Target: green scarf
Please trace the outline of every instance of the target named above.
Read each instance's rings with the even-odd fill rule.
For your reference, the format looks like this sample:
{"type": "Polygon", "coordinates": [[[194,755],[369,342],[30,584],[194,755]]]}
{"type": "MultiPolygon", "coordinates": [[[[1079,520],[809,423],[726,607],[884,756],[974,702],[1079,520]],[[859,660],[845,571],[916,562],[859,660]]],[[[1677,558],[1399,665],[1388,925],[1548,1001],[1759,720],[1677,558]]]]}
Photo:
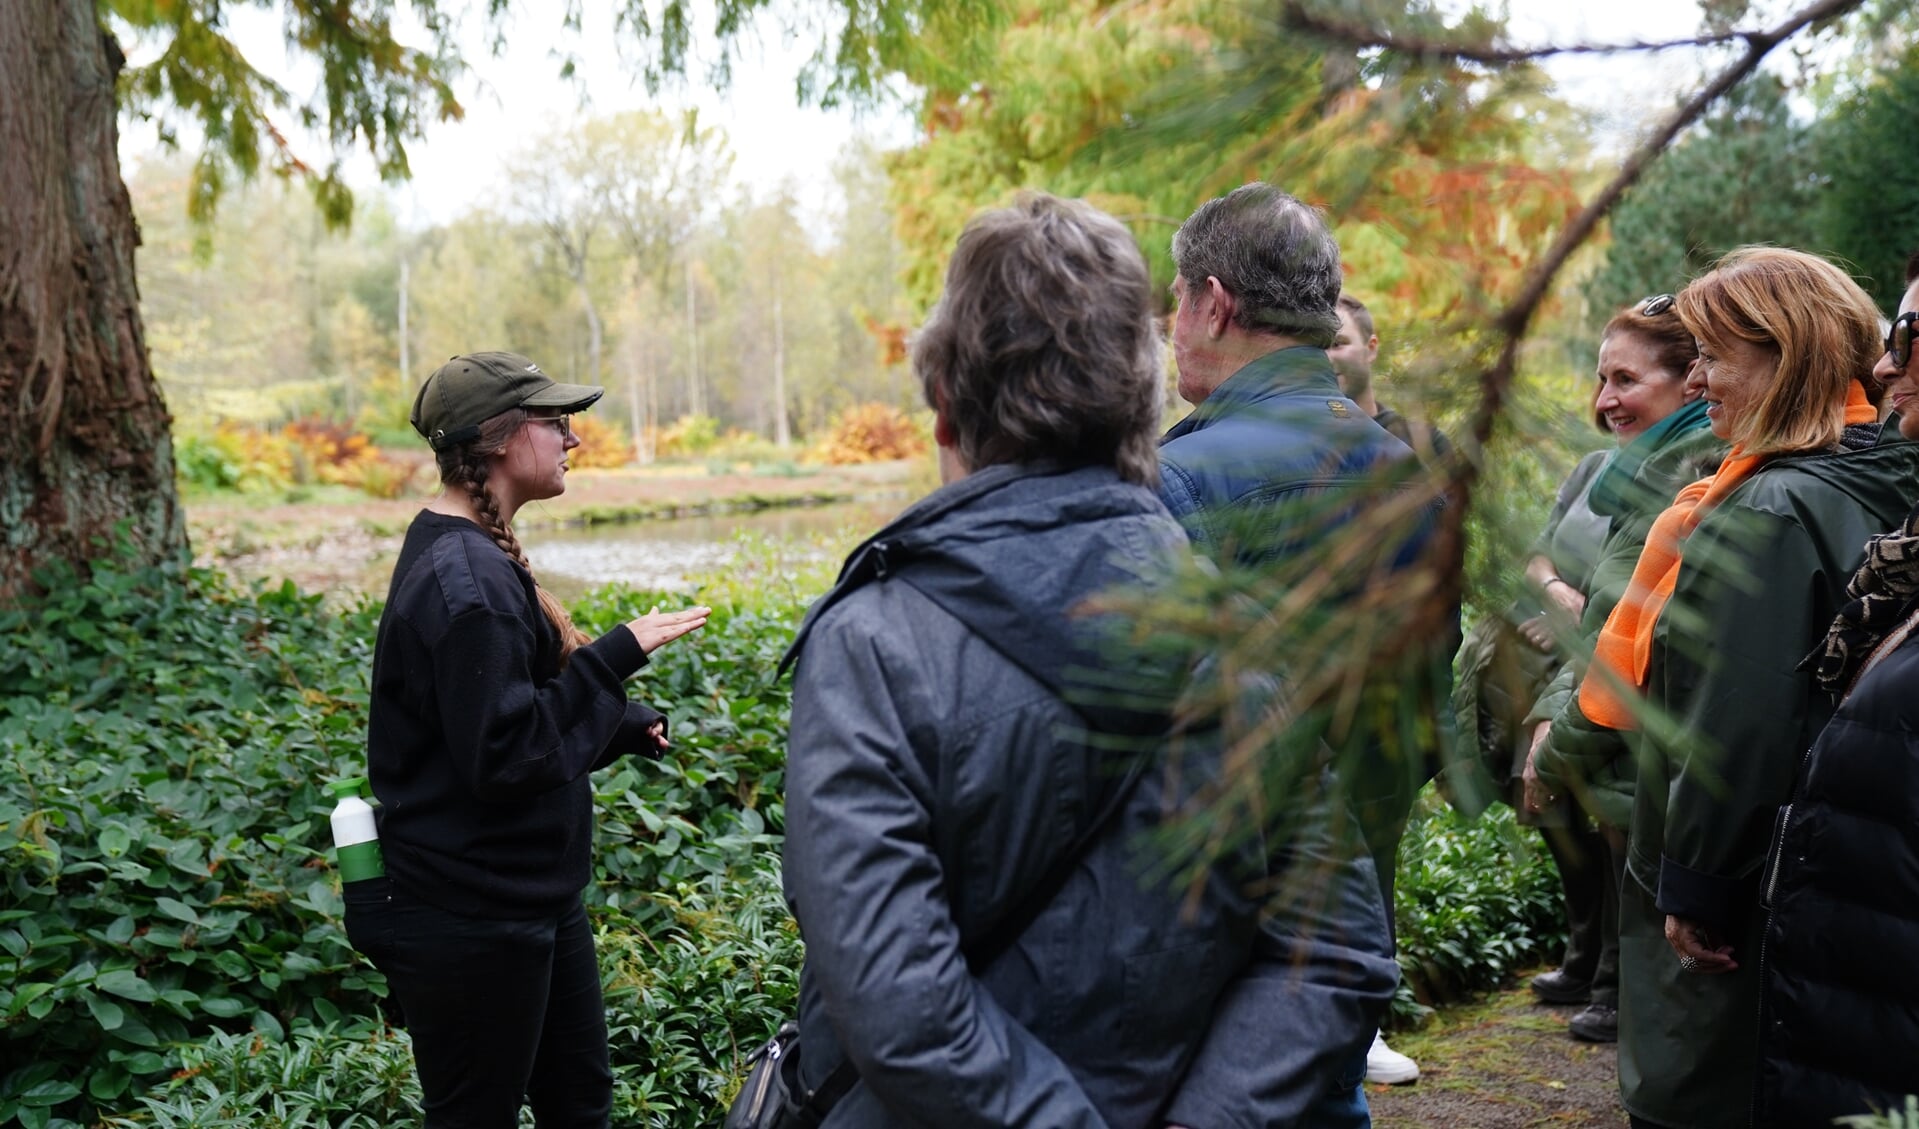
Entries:
{"type": "Polygon", "coordinates": [[[1635,482],[1644,464],[1674,442],[1710,425],[1704,401],[1694,401],[1669,414],[1619,451],[1600,472],[1590,491],[1587,504],[1597,514],[1613,517],[1640,512],[1650,507],[1662,507],[1671,502],[1671,497],[1650,498],[1647,490],[1635,482]]]}

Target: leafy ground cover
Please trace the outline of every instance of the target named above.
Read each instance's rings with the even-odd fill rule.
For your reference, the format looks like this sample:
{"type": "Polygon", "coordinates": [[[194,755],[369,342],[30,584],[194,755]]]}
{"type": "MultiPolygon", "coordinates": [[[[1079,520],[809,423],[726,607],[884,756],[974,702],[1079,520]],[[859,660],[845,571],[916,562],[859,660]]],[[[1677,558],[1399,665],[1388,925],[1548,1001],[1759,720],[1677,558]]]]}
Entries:
{"type": "Polygon", "coordinates": [[[1497,986],[1515,969],[1558,956],[1566,938],[1557,872],[1536,833],[1519,829],[1509,808],[1499,805],[1474,822],[1463,819],[1428,789],[1401,845],[1394,909],[1402,977],[1394,1008],[1396,1022],[1416,1025],[1433,1007],[1465,998],[1470,992],[1497,986]]]}
{"type": "MultiPolygon", "coordinates": [[[[19,641],[0,654],[0,1062],[0,1124],[79,1126],[110,1114],[219,1124],[220,1107],[251,1091],[255,1074],[234,1075],[239,1056],[273,1051],[259,1069],[314,1070],[315,1088],[275,1084],[289,1125],[360,1107],[377,1124],[384,1103],[407,1098],[385,1082],[392,1035],[377,1024],[384,983],[346,945],[335,878],[326,866],[328,779],[359,773],[375,608],[363,601],[341,611],[290,586],[243,593],[207,570],[122,573],[102,565],[87,582],[55,577],[43,604],[0,614],[0,635],[19,641]],[[340,1079],[366,1078],[371,1106],[338,1105],[340,1079]]],[[[798,941],[778,902],[775,857],[786,695],[772,675],[805,601],[825,578],[769,549],[706,595],[717,610],[699,645],[661,652],[639,690],[675,717],[675,751],[662,762],[632,762],[596,778],[603,836],[595,903],[606,951],[610,997],[627,1052],[619,1063],[622,1092],[639,1123],[696,1124],[730,1082],[737,1046],[757,1040],[792,1003],[798,941]]],[[[647,595],[602,593],[579,607],[582,623],[600,629],[628,617],[647,595]]],[[[238,1102],[236,1118],[257,1115],[258,1102],[238,1102]]]]}
{"type": "MultiPolygon", "coordinates": [[[[55,577],[41,605],[1,613],[0,696],[0,1063],[0,1127],[385,1125],[409,1119],[417,1103],[405,1037],[380,1018],[385,985],[346,945],[335,878],[326,864],[326,780],[359,772],[375,607],[363,600],[335,606],[291,586],[242,591],[217,573],[178,566],[141,573],[99,567],[89,581],[55,577]]],[[[664,650],[635,690],[675,717],[675,749],[664,761],[625,763],[595,778],[601,844],[590,902],[598,930],[623,1125],[709,1125],[735,1085],[738,1058],[793,1008],[801,945],[778,894],[779,802],[790,691],[773,673],[807,602],[826,586],[832,565],[801,546],[761,544],[700,594],[717,612],[696,646],[664,650]]],[[[1523,852],[1498,818],[1470,825],[1431,807],[1415,821],[1400,889],[1410,1015],[1552,943],[1545,864],[1523,852]]],[[[628,617],[652,596],[607,588],[578,603],[579,622],[600,631],[628,617]]]]}

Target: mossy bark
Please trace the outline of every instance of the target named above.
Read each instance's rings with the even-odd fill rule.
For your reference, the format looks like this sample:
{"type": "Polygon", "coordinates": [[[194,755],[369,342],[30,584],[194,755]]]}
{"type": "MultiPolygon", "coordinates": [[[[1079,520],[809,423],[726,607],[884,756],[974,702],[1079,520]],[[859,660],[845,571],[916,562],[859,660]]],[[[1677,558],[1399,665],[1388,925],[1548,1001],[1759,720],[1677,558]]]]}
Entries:
{"type": "Polygon", "coordinates": [[[147,561],[169,557],[184,547],[187,535],[174,484],[170,418],[150,366],[139,311],[133,255],[140,238],[118,162],[115,81],[124,57],[99,20],[95,0],[37,0],[0,4],[0,168],[0,604],[32,591],[34,570],[57,561],[85,562],[100,556],[122,530],[147,561]]]}

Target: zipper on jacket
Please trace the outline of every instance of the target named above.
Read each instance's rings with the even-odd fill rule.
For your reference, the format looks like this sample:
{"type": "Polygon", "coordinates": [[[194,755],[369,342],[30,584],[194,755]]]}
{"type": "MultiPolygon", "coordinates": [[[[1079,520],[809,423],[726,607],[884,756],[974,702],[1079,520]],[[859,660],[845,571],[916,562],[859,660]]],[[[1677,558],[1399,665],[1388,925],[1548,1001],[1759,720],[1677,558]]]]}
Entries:
{"type": "MultiPolygon", "coordinates": [[[[1767,1038],[1766,1019],[1766,1001],[1769,982],[1767,955],[1775,910],[1773,906],[1777,882],[1783,867],[1790,816],[1796,801],[1790,799],[1780,812],[1773,839],[1777,849],[1770,852],[1771,872],[1765,878],[1761,902],[1763,914],[1757,967],[1758,1001],[1757,1013],[1758,1035],[1762,1047],[1767,1038]]],[[[1749,1126],[1760,1126],[1760,1097],[1764,1081],[1763,1053],[1757,1064],[1749,1097],[1749,1126]]],[[[1801,759],[1799,773],[1795,774],[1794,793],[1813,748],[1810,744],[1801,759]]]]}
{"type": "Polygon", "coordinates": [[[1779,812],[1773,840],[1778,848],[1771,852],[1770,866],[1763,889],[1762,906],[1767,912],[1769,922],[1774,903],[1777,883],[1783,866],[1786,846],[1785,839],[1794,803],[1789,801],[1779,812]]]}
{"type": "Polygon", "coordinates": [[[768,1067],[762,1072],[748,1107],[751,1123],[756,1124],[762,1119],[768,1100],[772,1096],[781,1066],[782,1048],[776,1037],[763,1047],[760,1054],[755,1054],[754,1059],[764,1057],[768,1067]]]}
{"type": "Polygon", "coordinates": [[[874,575],[876,579],[884,579],[888,574],[889,570],[887,556],[890,546],[886,541],[875,541],[868,547],[873,556],[874,575]]]}

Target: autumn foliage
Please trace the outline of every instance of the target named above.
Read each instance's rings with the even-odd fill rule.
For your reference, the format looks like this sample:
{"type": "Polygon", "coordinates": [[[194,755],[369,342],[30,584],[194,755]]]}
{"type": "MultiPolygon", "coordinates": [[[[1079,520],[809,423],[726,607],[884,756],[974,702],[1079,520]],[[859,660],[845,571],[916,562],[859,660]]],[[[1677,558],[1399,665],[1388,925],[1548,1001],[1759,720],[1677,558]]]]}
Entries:
{"type": "Polygon", "coordinates": [[[870,402],[849,408],[836,417],[825,435],[809,454],[809,460],[826,465],[851,465],[913,458],[925,453],[930,445],[924,429],[903,411],[885,404],[870,402]]]}
{"type": "Polygon", "coordinates": [[[619,427],[602,416],[591,413],[578,413],[571,417],[571,429],[581,443],[569,454],[569,464],[576,468],[612,469],[625,466],[634,461],[634,446],[619,427]]]}
{"type": "Polygon", "coordinates": [[[182,437],[177,444],[180,475],[185,482],[204,488],[258,493],[319,484],[347,486],[377,498],[401,497],[425,464],[424,457],[402,455],[376,448],[365,435],[344,424],[313,418],[297,420],[276,430],[222,422],[210,435],[182,437]]]}
{"type": "Polygon", "coordinates": [[[1028,185],[1086,199],[1132,226],[1158,280],[1171,282],[1170,236],[1195,206],[1253,179],[1265,179],[1326,210],[1340,243],[1351,289],[1364,300],[1380,303],[1398,344],[1425,327],[1468,325],[1516,291],[1526,269],[1580,205],[1574,177],[1539,139],[1552,110],[1532,81],[1492,84],[1466,65],[1422,58],[1339,59],[1311,38],[1287,34],[1251,7],[1210,0],[1155,0],[1123,5],[1087,0],[1026,0],[1017,19],[992,30],[991,63],[945,86],[937,69],[908,74],[926,89],[922,143],[891,158],[897,227],[907,252],[906,288],[923,308],[937,297],[949,249],[968,218],[1028,185]]]}
{"type": "Polygon", "coordinates": [[[314,482],[352,487],[374,497],[393,498],[402,495],[418,464],[397,457],[374,447],[368,437],[345,424],[309,417],[288,424],[279,432],[292,454],[294,483],[305,484],[314,482]]]}

